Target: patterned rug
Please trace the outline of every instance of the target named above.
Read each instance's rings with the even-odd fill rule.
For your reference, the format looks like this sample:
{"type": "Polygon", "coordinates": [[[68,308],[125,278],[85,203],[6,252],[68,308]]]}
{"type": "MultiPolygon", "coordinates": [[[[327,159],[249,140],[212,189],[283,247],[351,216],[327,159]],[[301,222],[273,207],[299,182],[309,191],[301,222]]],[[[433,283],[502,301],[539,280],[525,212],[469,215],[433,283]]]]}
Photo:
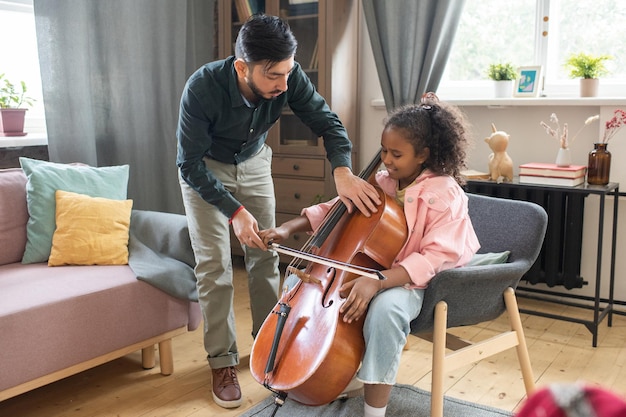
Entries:
{"type": "MultiPolygon", "coordinates": [[[[249,410],[239,416],[242,417],[271,417],[276,410],[275,417],[358,417],[363,415],[363,397],[335,401],[327,405],[313,407],[300,404],[287,398],[286,402],[277,411],[274,402],[274,397],[270,396],[249,410]]],[[[406,416],[417,417],[428,417],[430,413],[430,393],[409,385],[394,385],[386,412],[386,416],[402,417],[406,416]]],[[[510,412],[457,399],[446,397],[444,401],[444,417],[508,417],[513,416],[510,412]]]]}

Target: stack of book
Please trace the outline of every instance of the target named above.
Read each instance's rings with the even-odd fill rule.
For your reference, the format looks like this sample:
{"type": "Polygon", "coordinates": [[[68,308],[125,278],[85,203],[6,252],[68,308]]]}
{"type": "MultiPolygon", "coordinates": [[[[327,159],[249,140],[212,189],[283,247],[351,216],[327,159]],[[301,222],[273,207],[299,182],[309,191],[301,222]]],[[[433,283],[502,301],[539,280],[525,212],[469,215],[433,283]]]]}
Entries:
{"type": "Polygon", "coordinates": [[[471,169],[461,171],[461,175],[465,177],[466,180],[488,180],[490,177],[489,173],[471,169]]]}
{"type": "Polygon", "coordinates": [[[519,166],[519,182],[524,183],[545,185],[568,186],[576,186],[584,183],[587,166],[581,165],[572,165],[565,167],[550,163],[527,163],[519,166]]]}

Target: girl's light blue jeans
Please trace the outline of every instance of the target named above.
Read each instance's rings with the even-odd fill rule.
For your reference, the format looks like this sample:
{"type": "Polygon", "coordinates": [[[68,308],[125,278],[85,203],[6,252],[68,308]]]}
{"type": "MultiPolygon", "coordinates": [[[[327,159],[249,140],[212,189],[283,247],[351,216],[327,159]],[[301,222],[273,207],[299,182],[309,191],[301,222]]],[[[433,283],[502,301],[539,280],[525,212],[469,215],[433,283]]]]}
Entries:
{"type": "Polygon", "coordinates": [[[365,383],[374,384],[395,384],[399,365],[403,349],[410,331],[410,322],[418,316],[421,310],[424,293],[424,289],[407,289],[403,287],[394,287],[381,292],[372,299],[365,319],[363,331],[365,340],[365,352],[361,367],[357,374],[357,378],[365,383]]]}

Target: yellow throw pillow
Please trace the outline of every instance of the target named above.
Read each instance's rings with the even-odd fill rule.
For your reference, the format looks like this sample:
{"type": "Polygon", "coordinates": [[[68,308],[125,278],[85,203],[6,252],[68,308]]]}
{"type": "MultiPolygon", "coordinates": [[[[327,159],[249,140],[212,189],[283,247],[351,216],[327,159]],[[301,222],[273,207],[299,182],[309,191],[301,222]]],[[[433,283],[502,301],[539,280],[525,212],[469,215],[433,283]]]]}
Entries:
{"type": "Polygon", "coordinates": [[[48,266],[71,265],[122,265],[128,263],[128,248],[130,220],[133,200],[114,200],[57,190],[55,194],[56,204],[56,229],[53,235],[51,253],[48,262],[48,266]]]}

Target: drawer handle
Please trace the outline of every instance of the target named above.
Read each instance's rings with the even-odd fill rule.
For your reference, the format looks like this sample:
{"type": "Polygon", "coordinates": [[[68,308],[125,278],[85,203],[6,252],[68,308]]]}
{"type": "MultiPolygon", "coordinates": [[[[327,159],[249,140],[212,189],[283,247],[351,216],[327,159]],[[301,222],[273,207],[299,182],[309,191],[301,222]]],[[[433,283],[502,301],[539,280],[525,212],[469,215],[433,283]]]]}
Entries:
{"type": "Polygon", "coordinates": [[[300,168],[298,164],[294,164],[293,166],[293,170],[296,171],[298,171],[300,168]]]}
{"type": "Polygon", "coordinates": [[[295,193],[294,196],[294,198],[299,200],[301,196],[300,193],[295,193]]]}

